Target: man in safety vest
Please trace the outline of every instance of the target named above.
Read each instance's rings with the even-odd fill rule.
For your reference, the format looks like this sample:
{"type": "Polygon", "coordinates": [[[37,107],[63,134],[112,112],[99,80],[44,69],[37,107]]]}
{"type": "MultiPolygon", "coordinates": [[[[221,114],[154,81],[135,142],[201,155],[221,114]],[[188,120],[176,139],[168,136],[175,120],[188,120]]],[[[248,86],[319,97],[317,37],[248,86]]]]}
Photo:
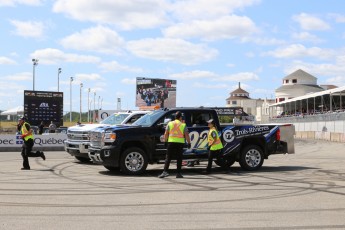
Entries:
{"type": "Polygon", "coordinates": [[[169,176],[168,171],[172,155],[174,154],[176,156],[177,164],[177,173],[176,178],[184,178],[181,174],[183,148],[186,140],[189,148],[191,148],[191,143],[188,131],[186,124],[182,122],[182,115],[179,110],[175,115],[175,120],[168,123],[166,130],[164,135],[165,141],[168,145],[167,146],[167,152],[165,162],[164,171],[157,177],[162,178],[169,176]]]}
{"type": "Polygon", "coordinates": [[[44,161],[46,158],[43,152],[39,151],[33,152],[31,152],[34,144],[34,138],[33,131],[31,128],[30,124],[26,122],[26,118],[22,117],[19,121],[19,123],[21,127],[21,136],[24,142],[22,146],[22,150],[21,154],[23,159],[23,168],[20,169],[23,170],[30,170],[30,167],[28,157],[41,157],[44,161]]]}
{"type": "Polygon", "coordinates": [[[208,163],[206,171],[206,173],[210,173],[211,172],[213,157],[217,157],[220,154],[223,147],[221,140],[218,134],[218,132],[215,126],[214,120],[213,119],[209,119],[211,120],[207,121],[209,129],[208,136],[208,151],[209,149],[208,158],[208,163]]]}

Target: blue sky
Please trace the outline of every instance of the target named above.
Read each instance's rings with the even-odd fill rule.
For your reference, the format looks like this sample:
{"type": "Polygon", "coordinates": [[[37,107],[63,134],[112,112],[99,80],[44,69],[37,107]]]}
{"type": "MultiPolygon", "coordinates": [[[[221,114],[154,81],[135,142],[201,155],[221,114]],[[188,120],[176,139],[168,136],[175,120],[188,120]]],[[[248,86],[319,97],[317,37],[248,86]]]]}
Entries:
{"type": "Polygon", "coordinates": [[[55,0],[0,0],[0,34],[2,43],[0,50],[0,109],[5,110],[23,104],[23,91],[33,89],[32,58],[39,59],[35,76],[35,90],[46,91],[57,91],[58,68],[63,68],[60,77],[60,91],[64,91],[64,111],[68,113],[70,106],[70,77],[74,77],[72,88],[72,105],[74,111],[79,111],[80,91],[80,83],[83,83],[82,94],[82,108],[86,113],[87,105],[88,87],[91,89],[90,100],[94,100],[94,92],[96,92],[96,108],[101,101],[103,109],[116,109],[116,98],[122,98],[122,109],[135,109],[135,78],[139,77],[177,79],[177,106],[225,106],[225,100],[241,81],[242,88],[249,92],[252,98],[273,98],[275,89],[279,87],[283,77],[300,68],[318,78],[318,84],[333,84],[339,86],[345,85],[345,5],[343,1],[335,0],[291,0],[287,1],[267,0],[124,0],[55,0]]]}

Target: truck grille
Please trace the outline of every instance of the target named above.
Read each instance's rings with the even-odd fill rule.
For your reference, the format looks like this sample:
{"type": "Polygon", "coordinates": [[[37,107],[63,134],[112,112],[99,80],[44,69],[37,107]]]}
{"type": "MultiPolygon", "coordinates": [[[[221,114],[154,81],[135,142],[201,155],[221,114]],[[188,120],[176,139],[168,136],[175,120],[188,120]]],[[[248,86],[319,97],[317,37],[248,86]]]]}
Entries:
{"type": "Polygon", "coordinates": [[[96,148],[101,148],[102,146],[102,144],[104,136],[104,132],[90,132],[90,146],[96,148]]]}
{"type": "Polygon", "coordinates": [[[68,141],[89,141],[89,134],[88,132],[74,131],[68,131],[67,133],[67,137],[68,141]]]}

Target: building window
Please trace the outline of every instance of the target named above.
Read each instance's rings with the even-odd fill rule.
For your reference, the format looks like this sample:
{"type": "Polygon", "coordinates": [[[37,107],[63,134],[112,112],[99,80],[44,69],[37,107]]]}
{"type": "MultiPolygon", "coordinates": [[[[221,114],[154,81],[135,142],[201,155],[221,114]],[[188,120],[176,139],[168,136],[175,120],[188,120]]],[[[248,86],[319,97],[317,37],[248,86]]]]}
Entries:
{"type": "Polygon", "coordinates": [[[237,101],[232,101],[232,105],[236,105],[237,103],[237,101]]]}
{"type": "Polygon", "coordinates": [[[297,79],[293,79],[292,82],[293,83],[297,83],[297,79]]]}
{"type": "Polygon", "coordinates": [[[289,83],[289,80],[285,80],[285,83],[289,83]]]}
{"type": "Polygon", "coordinates": [[[285,98],[279,98],[279,102],[285,101],[285,98]]]}

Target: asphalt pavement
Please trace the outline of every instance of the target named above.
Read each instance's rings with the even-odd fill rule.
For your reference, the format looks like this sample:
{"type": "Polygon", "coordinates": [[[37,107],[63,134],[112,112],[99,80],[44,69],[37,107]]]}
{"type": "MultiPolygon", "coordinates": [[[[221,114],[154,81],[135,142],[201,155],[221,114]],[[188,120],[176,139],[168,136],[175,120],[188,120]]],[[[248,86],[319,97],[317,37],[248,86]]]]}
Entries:
{"type": "Polygon", "coordinates": [[[39,158],[30,158],[31,171],[20,171],[22,162],[20,152],[0,152],[0,229],[162,229],[318,229],[345,229],[345,144],[311,140],[296,140],[296,154],[271,156],[259,171],[253,172],[243,171],[236,162],[227,172],[215,167],[213,173],[208,175],[204,173],[206,161],[193,168],[183,167],[183,179],[175,179],[175,164],[171,165],[171,175],[163,180],[156,177],[162,172],[163,164],[150,165],[146,173],[141,176],[126,176],[119,172],[111,173],[102,166],[98,165],[80,163],[63,151],[46,152],[46,162],[39,158]]]}

